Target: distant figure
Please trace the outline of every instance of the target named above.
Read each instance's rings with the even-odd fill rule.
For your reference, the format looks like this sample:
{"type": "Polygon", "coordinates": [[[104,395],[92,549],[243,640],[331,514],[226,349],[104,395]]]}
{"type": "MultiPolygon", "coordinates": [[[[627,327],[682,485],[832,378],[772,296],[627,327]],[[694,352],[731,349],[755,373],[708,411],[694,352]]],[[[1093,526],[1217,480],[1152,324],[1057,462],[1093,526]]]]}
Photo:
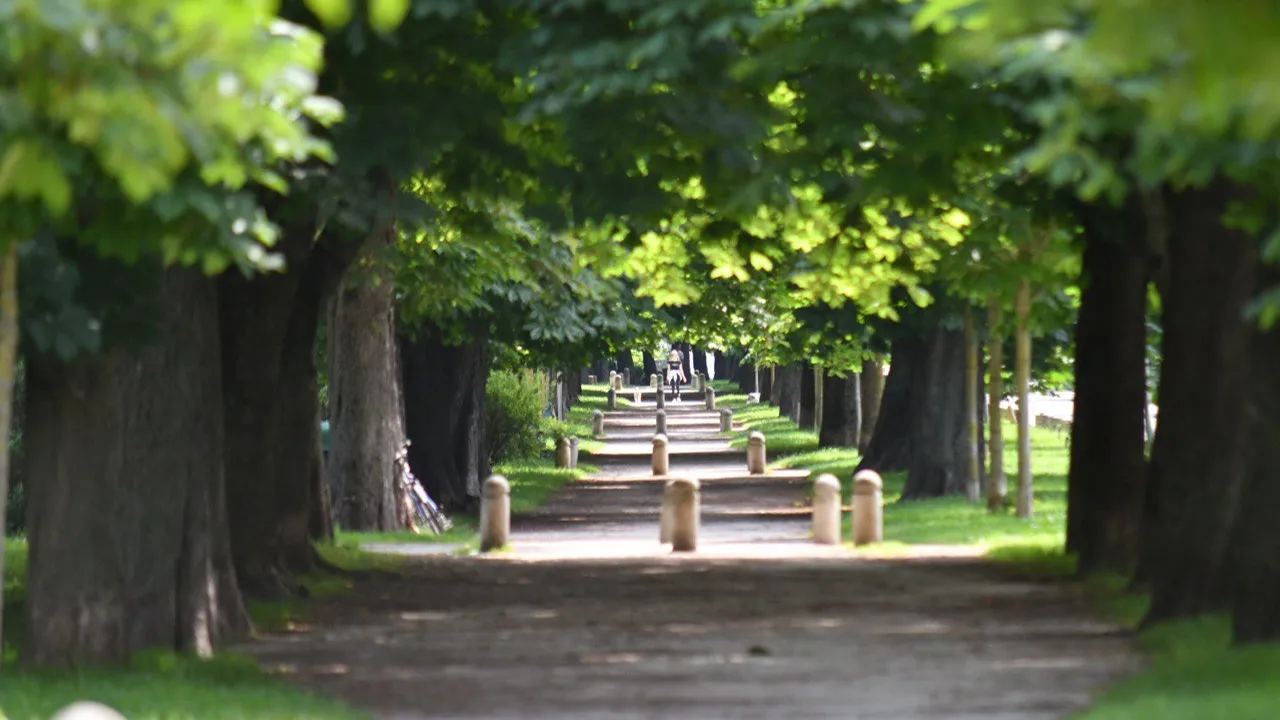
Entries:
{"type": "Polygon", "coordinates": [[[668,358],[667,377],[667,381],[671,388],[673,397],[678,400],[681,396],[681,384],[686,381],[686,377],[682,368],[683,364],[683,355],[679,349],[673,345],[668,358]]]}

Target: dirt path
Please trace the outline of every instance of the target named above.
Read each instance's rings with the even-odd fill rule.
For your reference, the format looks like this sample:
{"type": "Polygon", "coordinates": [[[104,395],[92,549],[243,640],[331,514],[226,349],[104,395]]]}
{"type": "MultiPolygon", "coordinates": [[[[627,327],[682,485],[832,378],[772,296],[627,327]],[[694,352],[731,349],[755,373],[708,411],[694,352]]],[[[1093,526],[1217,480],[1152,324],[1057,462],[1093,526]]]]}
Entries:
{"type": "MultiPolygon", "coordinates": [[[[1083,600],[1065,588],[1017,581],[1002,569],[968,557],[871,558],[810,543],[801,477],[748,478],[742,453],[705,451],[722,440],[709,440],[685,461],[673,456],[673,473],[699,475],[703,490],[703,524],[698,553],[676,556],[656,543],[659,482],[650,476],[647,455],[605,459],[602,476],[568,487],[537,512],[513,519],[513,552],[489,557],[433,557],[421,560],[407,577],[363,583],[355,594],[316,601],[310,629],[273,637],[247,648],[265,664],[319,691],[348,700],[385,718],[1060,718],[1086,706],[1098,690],[1139,666],[1126,635],[1092,617],[1083,600]]],[[[666,410],[693,437],[714,414],[693,411],[690,402],[666,410]]],[[[606,433],[635,432],[644,408],[609,416],[606,433]]],[[[672,423],[673,440],[683,431],[672,423]]]]}

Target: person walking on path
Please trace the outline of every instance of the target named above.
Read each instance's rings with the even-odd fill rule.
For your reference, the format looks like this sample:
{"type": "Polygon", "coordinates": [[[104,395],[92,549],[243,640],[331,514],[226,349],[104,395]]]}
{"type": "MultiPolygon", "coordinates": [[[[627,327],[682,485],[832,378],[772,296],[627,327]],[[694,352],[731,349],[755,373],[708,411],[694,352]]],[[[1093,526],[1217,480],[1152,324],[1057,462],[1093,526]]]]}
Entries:
{"type": "Polygon", "coordinates": [[[683,353],[673,344],[668,358],[667,381],[671,388],[674,399],[679,400],[681,396],[681,384],[685,382],[686,378],[683,368],[683,353]]]}

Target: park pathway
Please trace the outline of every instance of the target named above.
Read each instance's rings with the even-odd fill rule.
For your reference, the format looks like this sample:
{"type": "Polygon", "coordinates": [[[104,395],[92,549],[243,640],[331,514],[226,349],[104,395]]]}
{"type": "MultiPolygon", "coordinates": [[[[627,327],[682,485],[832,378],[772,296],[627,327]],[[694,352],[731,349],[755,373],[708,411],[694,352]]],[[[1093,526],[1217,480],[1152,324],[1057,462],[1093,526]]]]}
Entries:
{"type": "Polygon", "coordinates": [[[1009,570],[942,548],[925,548],[911,557],[890,557],[814,545],[808,537],[807,481],[801,471],[749,477],[743,451],[734,451],[718,430],[718,413],[703,410],[701,395],[686,392],[683,403],[667,403],[672,474],[700,479],[703,513],[697,553],[674,554],[656,541],[662,478],[653,478],[649,459],[655,417],[651,393],[640,404],[606,414],[606,450],[581,461],[601,467],[600,474],[566,487],[539,510],[513,518],[511,551],[483,557],[442,555],[422,558],[405,577],[370,579],[348,595],[316,600],[309,627],[269,637],[246,648],[270,669],[385,718],[799,718],[1005,720],[1064,718],[1086,707],[1103,688],[1141,666],[1128,635],[1092,616],[1085,600],[1067,588],[1018,580],[1009,570]]]}

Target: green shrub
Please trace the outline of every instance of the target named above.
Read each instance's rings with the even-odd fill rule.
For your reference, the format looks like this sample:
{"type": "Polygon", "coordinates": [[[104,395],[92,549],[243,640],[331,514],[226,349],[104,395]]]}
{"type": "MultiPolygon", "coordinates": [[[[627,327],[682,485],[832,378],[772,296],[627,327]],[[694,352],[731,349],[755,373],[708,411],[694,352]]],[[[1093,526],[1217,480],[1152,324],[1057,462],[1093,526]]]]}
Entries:
{"type": "Polygon", "coordinates": [[[542,374],[500,370],[490,374],[486,388],[486,447],[491,464],[495,465],[506,461],[532,458],[542,450],[539,431],[542,426],[543,411],[547,404],[547,395],[542,374]]]}

